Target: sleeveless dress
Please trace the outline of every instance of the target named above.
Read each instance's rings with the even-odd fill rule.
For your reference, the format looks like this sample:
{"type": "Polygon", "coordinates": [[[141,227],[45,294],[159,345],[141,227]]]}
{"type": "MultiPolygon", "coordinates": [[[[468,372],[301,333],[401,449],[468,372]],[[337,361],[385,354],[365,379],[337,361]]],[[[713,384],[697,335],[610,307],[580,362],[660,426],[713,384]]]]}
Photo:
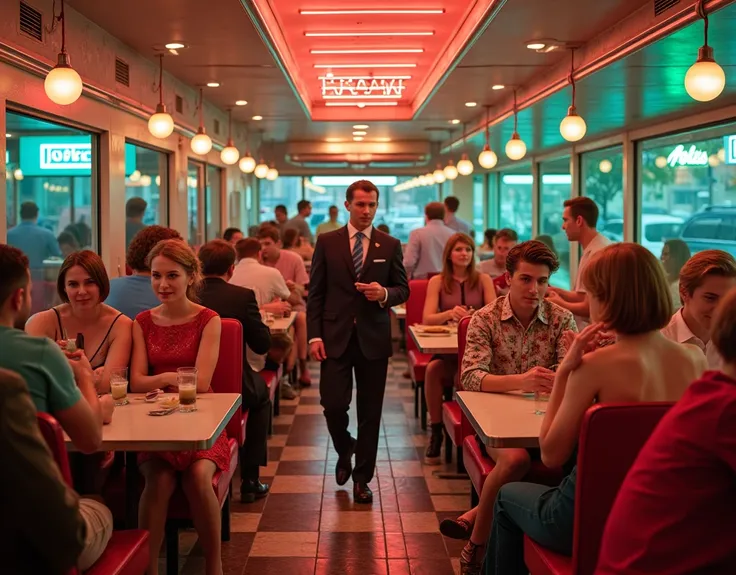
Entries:
{"type": "MultiPolygon", "coordinates": [[[[107,352],[109,347],[105,349],[104,353],[100,354],[108,339],[116,322],[123,314],[119,313],[113,320],[105,336],[95,352],[88,360],[93,370],[97,369],[104,366],[106,359],[107,352]],[[96,365],[94,360],[97,359],[98,363],[96,365]],[[98,358],[98,353],[101,356],[98,358]]],[[[67,339],[66,331],[63,326],[61,316],[56,307],[52,308],[56,316],[59,330],[55,335],[55,340],[67,339]]]]}
{"type": "MultiPolygon", "coordinates": [[[[184,324],[169,326],[160,326],[153,323],[150,309],[140,313],[136,319],[143,332],[148,358],[149,374],[154,375],[167,372],[175,372],[178,368],[195,366],[203,330],[206,324],[218,314],[207,308],[203,308],[193,320],[184,324]]],[[[166,460],[176,471],[185,471],[195,460],[206,459],[213,461],[219,470],[228,471],[230,463],[230,450],[226,433],[222,432],[211,449],[203,450],[167,452],[150,452],[140,453],[138,457],[139,463],[156,458],[166,460]]]]}

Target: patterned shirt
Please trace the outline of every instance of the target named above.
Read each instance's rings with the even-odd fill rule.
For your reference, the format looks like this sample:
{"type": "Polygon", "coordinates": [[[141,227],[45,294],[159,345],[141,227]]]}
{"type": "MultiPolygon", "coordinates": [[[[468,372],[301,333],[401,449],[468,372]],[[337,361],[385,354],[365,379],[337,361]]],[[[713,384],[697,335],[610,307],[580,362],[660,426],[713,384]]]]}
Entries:
{"type": "Polygon", "coordinates": [[[526,329],[514,314],[507,296],[501,296],[474,314],[468,329],[466,347],[462,362],[461,383],[466,391],[481,391],[481,384],[485,374],[500,375],[524,374],[533,367],[540,366],[550,369],[562,362],[567,350],[562,335],[567,330],[578,331],[571,312],[545,299],[539,304],[537,315],[526,329]]]}

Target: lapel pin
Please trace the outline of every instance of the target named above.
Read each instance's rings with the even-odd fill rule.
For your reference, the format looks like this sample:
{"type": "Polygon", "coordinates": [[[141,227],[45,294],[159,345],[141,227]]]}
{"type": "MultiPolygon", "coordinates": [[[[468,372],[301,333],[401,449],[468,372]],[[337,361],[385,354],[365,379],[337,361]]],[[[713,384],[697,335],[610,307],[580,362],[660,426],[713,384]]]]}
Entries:
{"type": "Polygon", "coordinates": [[[375,247],[378,248],[380,248],[380,244],[379,243],[375,243],[375,247]]]}

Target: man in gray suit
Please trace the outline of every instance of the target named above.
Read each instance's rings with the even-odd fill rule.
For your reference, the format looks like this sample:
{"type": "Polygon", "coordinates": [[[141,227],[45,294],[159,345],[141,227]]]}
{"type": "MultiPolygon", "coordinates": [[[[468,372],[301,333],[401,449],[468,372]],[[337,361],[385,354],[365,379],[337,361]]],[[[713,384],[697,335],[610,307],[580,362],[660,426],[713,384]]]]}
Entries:
{"type": "Polygon", "coordinates": [[[403,261],[407,274],[412,279],[426,279],[429,274],[435,274],[441,271],[443,263],[442,257],[447,241],[455,232],[444,224],[445,206],[439,202],[431,202],[425,206],[425,217],[426,225],[411,232],[403,261]]]}

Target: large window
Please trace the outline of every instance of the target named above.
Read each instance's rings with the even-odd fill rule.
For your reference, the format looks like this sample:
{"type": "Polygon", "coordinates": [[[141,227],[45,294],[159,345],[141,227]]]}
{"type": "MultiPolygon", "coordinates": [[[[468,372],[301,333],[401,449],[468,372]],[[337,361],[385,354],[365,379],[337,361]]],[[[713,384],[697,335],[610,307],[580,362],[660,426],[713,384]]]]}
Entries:
{"type": "Polygon", "coordinates": [[[528,165],[521,169],[505,171],[501,173],[499,208],[500,208],[499,221],[499,228],[510,228],[516,231],[521,242],[532,238],[532,188],[533,178],[528,165]]]}
{"type": "Polygon", "coordinates": [[[269,181],[265,179],[258,180],[259,202],[260,216],[258,222],[271,221],[275,219],[274,212],[274,208],[278,205],[285,205],[289,219],[296,214],[296,205],[302,198],[302,178],[298,176],[282,176],[273,181],[269,181]]]}
{"type": "Polygon", "coordinates": [[[621,145],[584,154],[580,157],[582,170],[581,179],[583,187],[582,195],[592,198],[597,204],[599,208],[599,217],[597,229],[614,242],[623,241],[624,236],[623,177],[623,149],[621,145]]]}
{"type": "Polygon", "coordinates": [[[488,174],[475,174],[473,177],[473,217],[472,224],[475,234],[474,238],[477,245],[482,245],[484,241],[485,219],[484,215],[485,205],[485,183],[488,178],[488,174]]]}
{"type": "Polygon", "coordinates": [[[146,226],[157,224],[167,224],[167,187],[168,165],[166,154],[130,143],[125,143],[125,152],[126,245],[130,243],[135,233],[146,226]]]}
{"type": "Polygon", "coordinates": [[[207,165],[207,173],[205,195],[205,211],[206,215],[205,236],[205,240],[208,241],[218,237],[221,231],[220,229],[221,225],[220,217],[221,209],[221,196],[222,170],[215,166],[207,165]]]}
{"type": "Polygon", "coordinates": [[[637,240],[659,257],[665,240],[673,238],[682,238],[693,253],[707,249],[721,249],[736,255],[736,124],[644,141],[639,147],[639,165],[638,169],[640,197],[637,240]]]}
{"type": "Polygon", "coordinates": [[[188,241],[191,246],[195,247],[203,244],[203,234],[201,228],[203,223],[200,217],[200,199],[201,195],[200,191],[204,182],[204,165],[196,162],[188,162],[187,192],[188,236],[188,241]]]}
{"type": "Polygon", "coordinates": [[[8,111],[6,117],[7,148],[6,159],[7,242],[22,250],[28,256],[34,281],[33,300],[33,312],[39,311],[56,303],[55,283],[62,256],[81,248],[97,250],[96,193],[96,178],[91,177],[97,160],[96,138],[91,134],[61,125],[8,111]]]}
{"type": "Polygon", "coordinates": [[[570,158],[566,157],[540,164],[541,181],[540,185],[539,220],[539,228],[541,239],[552,245],[558,256],[560,263],[560,268],[552,277],[550,283],[555,286],[570,290],[570,256],[569,243],[561,227],[564,201],[570,198],[571,192],[570,158]]]}

